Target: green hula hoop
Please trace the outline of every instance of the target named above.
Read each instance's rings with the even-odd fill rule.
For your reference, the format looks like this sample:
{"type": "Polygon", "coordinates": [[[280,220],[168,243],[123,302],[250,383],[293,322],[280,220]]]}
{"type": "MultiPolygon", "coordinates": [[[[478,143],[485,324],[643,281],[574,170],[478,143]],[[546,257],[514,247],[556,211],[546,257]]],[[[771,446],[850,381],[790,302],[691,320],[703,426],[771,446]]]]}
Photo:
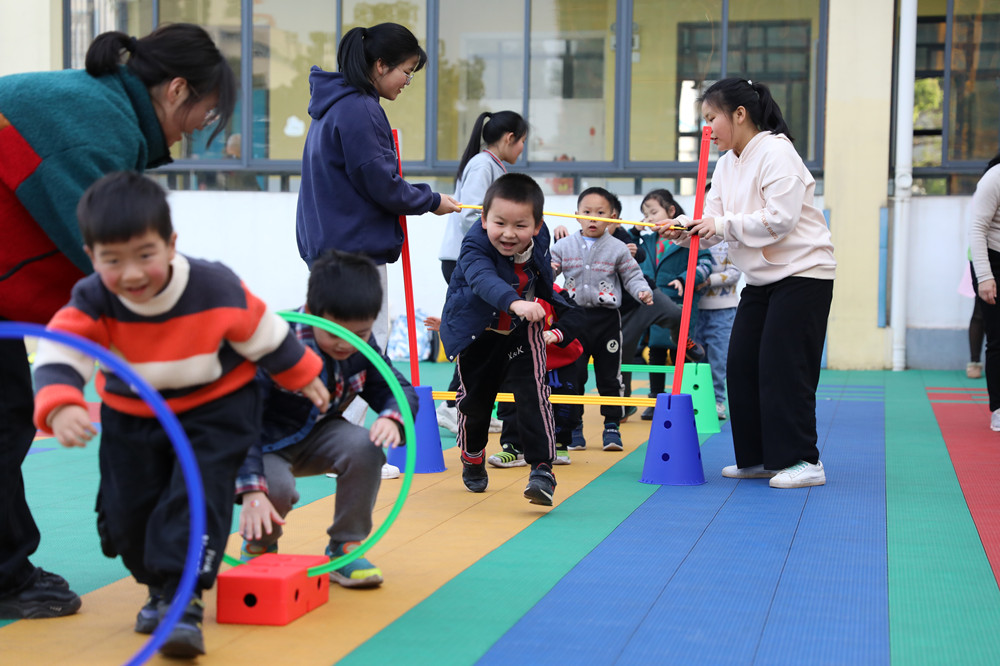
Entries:
{"type": "MultiPolygon", "coordinates": [[[[412,482],[416,459],[416,436],[413,415],[401,385],[389,366],[373,348],[349,330],[327,319],[313,315],[292,311],[283,311],[278,314],[289,322],[306,324],[318,327],[350,343],[369,360],[386,380],[396,401],[403,419],[406,448],[405,468],[403,473],[400,491],[385,521],[354,550],[332,560],[328,563],[310,568],[306,571],[309,576],[321,575],[342,567],[362,556],[379,541],[396,520],[408,495],[412,482]]],[[[225,553],[223,559],[226,563],[237,566],[243,563],[225,553]]]]}

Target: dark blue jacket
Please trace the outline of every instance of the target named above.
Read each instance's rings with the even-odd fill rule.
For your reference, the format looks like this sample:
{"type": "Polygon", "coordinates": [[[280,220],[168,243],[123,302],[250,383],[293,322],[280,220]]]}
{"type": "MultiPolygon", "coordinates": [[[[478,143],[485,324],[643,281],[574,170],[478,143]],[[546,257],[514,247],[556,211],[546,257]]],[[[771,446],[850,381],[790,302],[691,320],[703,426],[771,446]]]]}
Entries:
{"type": "Polygon", "coordinates": [[[310,266],[317,257],[330,248],[365,254],[381,265],[398,260],[403,242],[403,233],[398,221],[399,215],[417,215],[436,210],[440,204],[440,196],[427,185],[413,185],[402,179],[398,172],[397,159],[390,125],[376,93],[369,94],[347,84],[342,74],[327,72],[314,66],[309,77],[311,96],[308,112],[312,119],[305,143],[296,222],[296,235],[300,254],[310,266]]]}
{"type": "MultiPolygon", "coordinates": [[[[501,313],[507,312],[514,301],[522,299],[516,289],[519,282],[515,270],[513,257],[503,256],[494,248],[481,224],[474,224],[463,239],[457,264],[450,280],[441,323],[440,336],[448,358],[452,360],[484,331],[498,326],[501,313]]],[[[535,238],[531,258],[526,269],[530,276],[529,288],[534,287],[534,296],[545,300],[553,305],[559,320],[552,328],[563,333],[564,339],[560,346],[568,345],[576,336],[579,325],[578,309],[560,294],[554,293],[548,228],[544,224],[535,238]]],[[[525,325],[525,320],[514,317],[514,327],[525,325]]]]}

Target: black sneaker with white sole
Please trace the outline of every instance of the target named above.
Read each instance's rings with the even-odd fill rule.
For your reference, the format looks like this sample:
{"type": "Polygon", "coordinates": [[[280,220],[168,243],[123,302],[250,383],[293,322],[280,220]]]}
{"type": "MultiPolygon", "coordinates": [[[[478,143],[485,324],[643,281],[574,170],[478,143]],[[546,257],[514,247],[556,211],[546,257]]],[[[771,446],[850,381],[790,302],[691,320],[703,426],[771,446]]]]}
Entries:
{"type": "Polygon", "coordinates": [[[464,453],[461,456],[463,467],[462,479],[466,487],[470,492],[479,493],[485,492],[488,485],[488,476],[482,451],[478,456],[478,461],[468,459],[464,453]]]}
{"type": "Polygon", "coordinates": [[[556,480],[549,466],[545,464],[541,464],[530,473],[528,483],[523,496],[528,499],[531,503],[546,506],[552,506],[554,491],[556,484],[556,480]]]}

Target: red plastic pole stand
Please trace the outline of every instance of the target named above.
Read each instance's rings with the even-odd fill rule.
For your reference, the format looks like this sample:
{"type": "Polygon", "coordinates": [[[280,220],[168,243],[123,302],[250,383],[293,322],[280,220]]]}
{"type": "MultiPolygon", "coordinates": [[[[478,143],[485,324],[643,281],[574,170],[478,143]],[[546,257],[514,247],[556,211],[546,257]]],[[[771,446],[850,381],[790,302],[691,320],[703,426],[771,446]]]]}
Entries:
{"type": "Polygon", "coordinates": [[[308,577],[307,568],[326,564],[330,560],[324,556],[300,555],[283,555],[268,553],[254,558],[249,562],[220,573],[217,578],[217,622],[222,623],[283,626],[328,601],[330,580],[328,575],[308,577]]]}
{"type": "MultiPolygon", "coordinates": [[[[693,302],[693,289],[696,279],[695,273],[700,242],[700,236],[691,237],[683,300],[681,325],[677,344],[677,357],[674,364],[676,368],[671,392],[676,395],[680,394],[687,343],[690,325],[690,318],[693,302]]],[[[694,214],[692,220],[702,220],[705,195],[705,187],[707,176],[708,159],[711,139],[711,127],[707,125],[702,128],[694,214]]]]}
{"type": "MultiPolygon", "coordinates": [[[[416,333],[416,327],[411,268],[406,215],[399,215],[399,221],[404,237],[402,251],[405,303],[408,331],[410,368],[411,372],[410,381],[415,386],[420,384],[418,349],[416,333]]],[[[399,175],[402,179],[402,168],[401,153],[398,130],[394,129],[392,131],[397,158],[397,163],[399,175]]],[[[388,340],[382,343],[387,344],[388,340]]]]}

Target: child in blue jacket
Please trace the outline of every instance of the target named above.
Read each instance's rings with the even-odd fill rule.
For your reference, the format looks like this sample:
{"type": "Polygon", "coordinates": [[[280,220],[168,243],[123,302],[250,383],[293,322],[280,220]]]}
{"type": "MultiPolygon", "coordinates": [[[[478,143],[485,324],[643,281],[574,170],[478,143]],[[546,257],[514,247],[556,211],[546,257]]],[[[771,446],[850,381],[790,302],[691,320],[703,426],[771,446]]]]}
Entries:
{"type": "MultiPolygon", "coordinates": [[[[297,323],[292,327],[302,342],[320,354],[324,365],[320,377],[330,390],[331,403],[325,415],[300,395],[281,389],[268,375],[259,372],[257,380],[264,396],[262,440],[251,449],[237,478],[237,501],[243,504],[239,529],[245,540],[242,555],[246,560],[266,552],[276,552],[284,518],[299,499],[294,478],[337,473],[336,505],[326,554],[333,559],[353,550],[371,532],[373,511],[380,484],[385,448],[403,444],[403,421],[386,380],[371,362],[349,343],[317,327],[297,323]],[[345,409],[358,395],[379,412],[370,430],[354,424],[342,417],[345,409]]],[[[331,250],[317,259],[310,274],[305,311],[342,325],[381,353],[371,330],[381,303],[382,291],[375,264],[364,256],[331,250]]],[[[383,582],[382,571],[363,556],[330,573],[331,580],[349,588],[375,588],[383,582]]],[[[418,401],[413,388],[402,375],[393,370],[415,415],[418,401]]]]}

